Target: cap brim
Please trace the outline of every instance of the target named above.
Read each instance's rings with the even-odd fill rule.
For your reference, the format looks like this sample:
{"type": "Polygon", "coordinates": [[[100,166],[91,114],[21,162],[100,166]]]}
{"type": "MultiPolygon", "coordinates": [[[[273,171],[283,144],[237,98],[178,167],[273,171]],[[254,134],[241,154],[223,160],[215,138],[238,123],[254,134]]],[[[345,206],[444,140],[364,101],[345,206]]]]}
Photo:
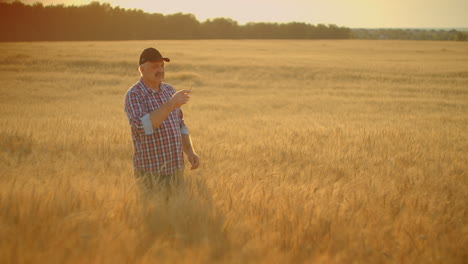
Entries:
{"type": "Polygon", "coordinates": [[[139,62],[139,65],[141,65],[145,63],[146,62],[155,62],[163,60],[163,61],[170,62],[170,59],[168,58],[162,58],[160,59],[153,60],[149,59],[145,59],[139,62]]]}
{"type": "Polygon", "coordinates": [[[162,59],[150,60],[152,59],[146,61],[150,62],[155,62],[163,60],[163,61],[170,62],[170,59],[168,58],[160,58],[162,59]]]}

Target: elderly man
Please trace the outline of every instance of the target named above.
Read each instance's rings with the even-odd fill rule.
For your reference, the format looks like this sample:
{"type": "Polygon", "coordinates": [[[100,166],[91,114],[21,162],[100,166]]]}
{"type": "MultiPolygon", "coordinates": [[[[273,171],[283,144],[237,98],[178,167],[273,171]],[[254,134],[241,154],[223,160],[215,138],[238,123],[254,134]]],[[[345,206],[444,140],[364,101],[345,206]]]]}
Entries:
{"type": "Polygon", "coordinates": [[[153,48],[147,48],[141,53],[139,61],[140,81],[128,90],[125,99],[125,108],[131,128],[134,147],[134,167],[136,176],[143,179],[146,186],[151,188],[156,183],[166,183],[170,182],[183,172],[184,162],[183,151],[187,156],[188,160],[191,164],[191,169],[197,169],[200,164],[200,160],[193,148],[188,129],[184,122],[183,113],[180,107],[188,102],[190,98],[190,90],[177,91],[170,85],[163,82],[165,62],[170,62],[169,58],[163,57],[159,51],[153,48]]]}

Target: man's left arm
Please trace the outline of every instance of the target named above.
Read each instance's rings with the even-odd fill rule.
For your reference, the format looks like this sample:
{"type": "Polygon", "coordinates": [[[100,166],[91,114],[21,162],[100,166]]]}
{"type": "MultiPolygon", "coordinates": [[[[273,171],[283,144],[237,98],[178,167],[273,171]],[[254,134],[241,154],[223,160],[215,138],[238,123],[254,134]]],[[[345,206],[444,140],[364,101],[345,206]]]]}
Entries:
{"type": "Polygon", "coordinates": [[[194,150],[192,143],[191,138],[189,134],[182,134],[182,140],[184,153],[185,153],[188,159],[188,160],[191,164],[192,165],[191,170],[197,169],[199,167],[200,163],[200,159],[199,157],[194,150]]]}
{"type": "Polygon", "coordinates": [[[188,160],[191,164],[192,165],[191,170],[197,169],[200,165],[200,159],[199,157],[194,150],[191,139],[189,131],[184,121],[182,109],[179,109],[179,112],[181,123],[180,122],[182,138],[183,150],[186,155],[188,160]]]}

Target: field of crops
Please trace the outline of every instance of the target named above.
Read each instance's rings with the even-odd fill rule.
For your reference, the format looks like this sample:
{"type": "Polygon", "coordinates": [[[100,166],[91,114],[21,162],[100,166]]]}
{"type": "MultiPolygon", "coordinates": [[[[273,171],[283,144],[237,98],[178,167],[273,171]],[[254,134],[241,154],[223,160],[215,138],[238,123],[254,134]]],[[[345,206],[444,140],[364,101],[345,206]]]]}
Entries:
{"type": "Polygon", "coordinates": [[[0,44],[0,263],[466,263],[468,256],[468,48],[465,43],[417,41],[369,41],[208,40],[200,41],[44,42],[0,44]],[[139,80],[138,60],[141,50],[154,46],[172,61],[166,64],[166,81],[179,90],[193,85],[191,101],[182,108],[194,145],[203,163],[197,171],[185,170],[186,183],[173,192],[168,202],[156,194],[151,197],[141,196],[133,175],[131,132],[124,109],[124,93],[139,80]]]}

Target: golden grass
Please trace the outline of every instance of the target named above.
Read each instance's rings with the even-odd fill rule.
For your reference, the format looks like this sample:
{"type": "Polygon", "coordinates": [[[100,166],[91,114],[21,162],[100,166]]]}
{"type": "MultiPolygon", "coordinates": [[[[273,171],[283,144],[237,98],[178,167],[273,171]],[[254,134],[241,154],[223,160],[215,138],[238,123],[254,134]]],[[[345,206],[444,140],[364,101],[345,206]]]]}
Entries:
{"type": "Polygon", "coordinates": [[[0,263],[342,263],[466,263],[468,256],[467,196],[468,138],[468,48],[464,43],[442,42],[377,41],[157,41],[0,43],[0,263]],[[186,172],[186,184],[175,191],[167,203],[157,195],[150,198],[141,196],[133,178],[131,136],[123,106],[125,91],[138,80],[137,59],[142,48],[155,46],[173,61],[167,65],[167,81],[180,90],[194,83],[191,104],[184,106],[185,117],[203,164],[199,170],[186,172]]]}

